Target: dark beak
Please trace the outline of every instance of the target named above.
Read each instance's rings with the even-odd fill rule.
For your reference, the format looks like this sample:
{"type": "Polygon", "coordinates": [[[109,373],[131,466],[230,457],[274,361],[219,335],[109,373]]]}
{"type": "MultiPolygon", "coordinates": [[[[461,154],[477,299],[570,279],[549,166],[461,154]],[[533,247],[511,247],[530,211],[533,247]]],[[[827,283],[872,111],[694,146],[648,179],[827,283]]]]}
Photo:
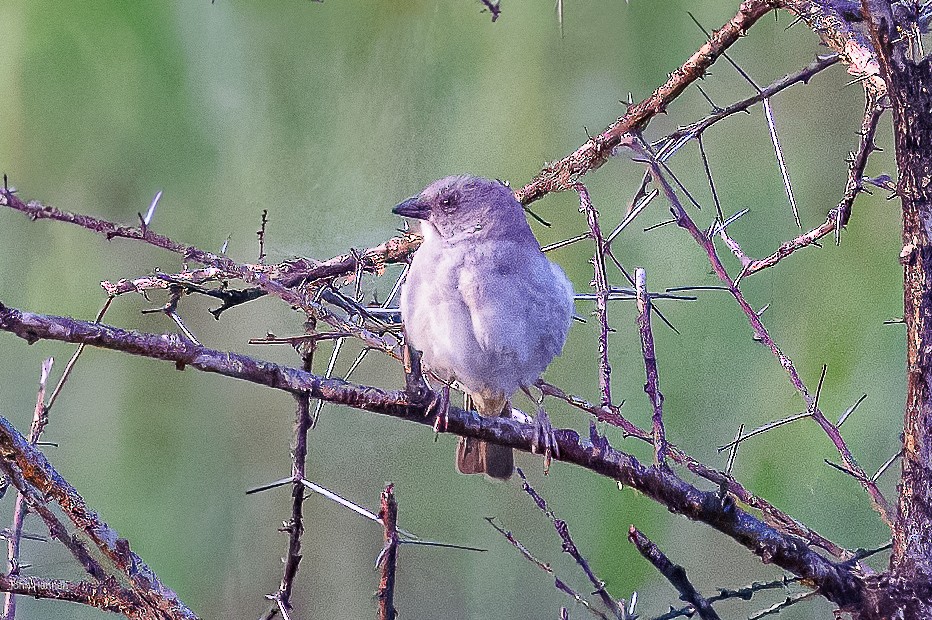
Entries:
{"type": "Polygon", "coordinates": [[[424,220],[428,219],[430,212],[429,204],[421,201],[419,197],[413,197],[404,201],[397,205],[392,209],[392,213],[405,217],[415,218],[424,220]]]}

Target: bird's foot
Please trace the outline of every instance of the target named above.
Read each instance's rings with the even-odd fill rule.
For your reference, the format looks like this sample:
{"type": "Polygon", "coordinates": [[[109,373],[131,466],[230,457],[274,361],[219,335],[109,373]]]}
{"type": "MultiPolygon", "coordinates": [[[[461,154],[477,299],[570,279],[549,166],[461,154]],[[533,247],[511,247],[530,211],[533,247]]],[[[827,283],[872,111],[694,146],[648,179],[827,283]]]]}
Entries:
{"type": "Polygon", "coordinates": [[[429,405],[436,399],[435,395],[426,382],[423,376],[421,368],[421,353],[406,343],[403,350],[403,360],[405,376],[405,391],[408,396],[411,403],[416,404],[426,404],[429,413],[429,405]]]}
{"type": "Polygon", "coordinates": [[[434,426],[435,433],[446,432],[449,419],[449,412],[450,390],[449,386],[444,385],[438,395],[427,408],[427,415],[432,413],[436,415],[434,426]]]}
{"type": "Polygon", "coordinates": [[[549,473],[550,464],[553,456],[560,458],[559,446],[551,424],[549,416],[542,406],[538,406],[537,413],[534,420],[535,430],[532,445],[532,452],[543,454],[544,458],[543,470],[545,474],[549,473]]]}

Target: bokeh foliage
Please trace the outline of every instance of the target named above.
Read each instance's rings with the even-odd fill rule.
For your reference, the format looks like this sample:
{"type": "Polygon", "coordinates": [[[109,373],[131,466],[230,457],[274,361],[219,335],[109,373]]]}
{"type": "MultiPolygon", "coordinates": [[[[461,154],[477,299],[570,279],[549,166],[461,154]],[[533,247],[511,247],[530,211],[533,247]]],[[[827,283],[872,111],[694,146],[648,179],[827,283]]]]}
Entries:
{"type": "MultiPolygon", "coordinates": [[[[401,224],[389,208],[436,177],[463,171],[525,183],[546,162],[563,156],[622,112],[621,99],[644,97],[703,41],[687,10],[712,29],[734,14],[734,2],[654,0],[566,2],[563,38],[551,4],[507,0],[496,24],[471,0],[291,2],[97,2],[89,5],[15,0],[0,4],[0,168],[25,197],[123,222],[132,222],[159,188],[165,192],[153,226],[163,234],[216,251],[229,234],[231,256],[254,261],[259,212],[268,208],[270,261],[301,255],[323,258],[383,241],[401,224]]],[[[245,497],[245,488],[287,475],[293,403],[287,395],[115,353],[89,350],[52,413],[49,456],[59,469],[177,592],[204,617],[255,617],[278,582],[285,538],[275,530],[288,513],[288,490],[245,497]]],[[[517,487],[454,475],[452,438],[351,410],[327,406],[310,442],[309,476],[355,501],[374,507],[385,481],[395,481],[402,526],[426,537],[489,547],[487,554],[403,548],[396,604],[407,618],[552,618],[567,600],[483,522],[492,515],[567,576],[576,576],[548,523],[517,487]]],[[[839,414],[865,391],[869,398],[843,429],[855,454],[870,472],[896,450],[904,390],[902,328],[881,323],[902,313],[896,205],[879,193],[859,199],[841,245],[806,250],[743,284],[754,306],[770,305],[764,320],[812,387],[828,364],[821,404],[828,415],[839,414]]],[[[804,407],[772,355],[752,340],[746,322],[726,293],[708,292],[694,302],[660,305],[681,333],[655,328],[670,439],[710,463],[725,463],[715,448],[731,439],[739,423],[753,427],[804,407]]],[[[536,460],[520,460],[616,597],[639,590],[642,612],[661,611],[676,598],[624,539],[631,522],[657,541],[708,592],[778,575],[734,544],[600,478],[557,464],[545,479],[536,460]]],[[[179,268],[178,259],[125,241],[108,243],[81,230],[0,210],[0,301],[17,308],[91,318],[104,300],[98,281],[179,268]]],[[[887,535],[857,484],[822,463],[835,452],[814,424],[802,422],[751,441],[740,451],[735,473],[753,490],[847,547],[882,544],[887,535]]],[[[805,227],[814,226],[839,199],[862,108],[862,94],[839,66],[775,99],[777,122],[805,227]]],[[[374,616],[374,560],[382,543],[378,527],[312,496],[297,594],[299,617],[356,618],[374,616]]],[[[705,140],[725,211],[752,209],[730,230],[750,255],[764,256],[796,232],[760,110],[711,129],[705,140]]],[[[615,245],[626,266],[645,266],[651,288],[715,283],[703,255],[685,234],[671,226],[642,234],[642,227],[668,218],[659,199],[615,245]]],[[[288,350],[247,347],[245,337],[299,332],[301,317],[269,299],[232,311],[216,323],[202,300],[187,299],[182,314],[204,344],[295,364],[288,350]]],[[[730,53],[761,85],[796,70],[822,51],[811,32],[782,15],[762,20],[730,53]]],[[[0,334],[0,414],[27,428],[41,359],[54,354],[58,373],[73,349],[57,343],[26,344],[0,334]]],[[[645,424],[649,418],[632,304],[616,301],[612,313],[613,390],[631,419],[645,424]]],[[[547,373],[550,381],[594,400],[597,390],[594,321],[574,326],[566,353],[547,373]]],[[[623,153],[585,180],[608,228],[622,216],[642,170],[623,153]]],[[[573,195],[561,193],[533,207],[554,226],[534,229],[545,244],[586,230],[573,195]]],[[[125,296],[107,316],[110,323],[150,331],[174,331],[166,317],[138,313],[162,301],[125,296]]],[[[708,225],[714,212],[695,146],[690,144],[670,164],[705,206],[696,221],[708,225]]],[[[647,131],[653,139],[709,111],[698,90],[691,89],[647,131]]],[[[720,106],[750,94],[750,86],[720,62],[701,85],[720,106]]],[[[25,553],[34,574],[76,576],[63,549],[27,543],[25,553]]],[[[582,292],[589,286],[591,247],[580,244],[553,253],[582,292]]],[[[23,600],[21,617],[97,618],[98,612],[61,604],[23,600]]],[[[354,378],[361,382],[400,387],[401,371],[372,354],[354,378]]],[[[587,428],[582,415],[553,405],[557,425],[587,428]]],[[[722,608],[739,615],[772,602],[763,598],[722,608]]],[[[615,443],[649,459],[649,450],[607,430],[615,443]]],[[[392,282],[367,278],[363,290],[384,297],[392,282]]],[[[891,172],[891,154],[880,153],[868,172],[891,172]]],[[[802,618],[827,611],[817,604],[783,617],[802,618]]],[[[0,506],[5,521],[13,503],[9,495],[0,506]]],[[[356,353],[350,345],[337,374],[356,353]]]]}

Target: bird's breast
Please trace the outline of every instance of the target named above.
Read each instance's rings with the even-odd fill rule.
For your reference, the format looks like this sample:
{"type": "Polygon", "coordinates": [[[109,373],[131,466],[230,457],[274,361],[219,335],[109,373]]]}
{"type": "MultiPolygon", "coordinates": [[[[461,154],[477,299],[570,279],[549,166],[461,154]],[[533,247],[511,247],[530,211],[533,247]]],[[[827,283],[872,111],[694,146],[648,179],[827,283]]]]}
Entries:
{"type": "Polygon", "coordinates": [[[472,392],[496,391],[511,395],[520,385],[533,383],[562,348],[572,313],[572,294],[561,271],[560,278],[534,242],[533,247],[510,243],[445,244],[433,238],[434,243],[425,242],[415,254],[402,293],[401,310],[409,343],[422,352],[424,360],[430,369],[445,378],[456,378],[472,392]]]}

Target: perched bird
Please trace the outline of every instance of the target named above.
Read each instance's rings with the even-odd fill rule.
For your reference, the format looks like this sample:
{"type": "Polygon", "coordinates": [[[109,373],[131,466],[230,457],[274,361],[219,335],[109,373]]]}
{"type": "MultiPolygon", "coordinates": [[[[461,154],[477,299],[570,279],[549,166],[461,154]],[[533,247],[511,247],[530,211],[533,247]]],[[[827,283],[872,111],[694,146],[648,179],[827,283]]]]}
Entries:
{"type": "MultiPolygon", "coordinates": [[[[419,194],[397,205],[392,213],[422,220],[423,243],[414,255],[401,294],[401,311],[408,345],[422,353],[422,358],[432,373],[447,382],[456,380],[473,399],[481,416],[511,416],[510,398],[519,388],[527,391],[563,348],[573,314],[573,288],[561,269],[545,257],[529,226],[522,207],[508,187],[498,181],[469,176],[450,176],[431,183],[419,194]]],[[[469,438],[459,438],[456,465],[461,473],[484,473],[494,478],[508,479],[514,471],[513,450],[469,438]]],[[[551,430],[546,413],[540,407],[536,420],[549,459],[551,430]]]]}

